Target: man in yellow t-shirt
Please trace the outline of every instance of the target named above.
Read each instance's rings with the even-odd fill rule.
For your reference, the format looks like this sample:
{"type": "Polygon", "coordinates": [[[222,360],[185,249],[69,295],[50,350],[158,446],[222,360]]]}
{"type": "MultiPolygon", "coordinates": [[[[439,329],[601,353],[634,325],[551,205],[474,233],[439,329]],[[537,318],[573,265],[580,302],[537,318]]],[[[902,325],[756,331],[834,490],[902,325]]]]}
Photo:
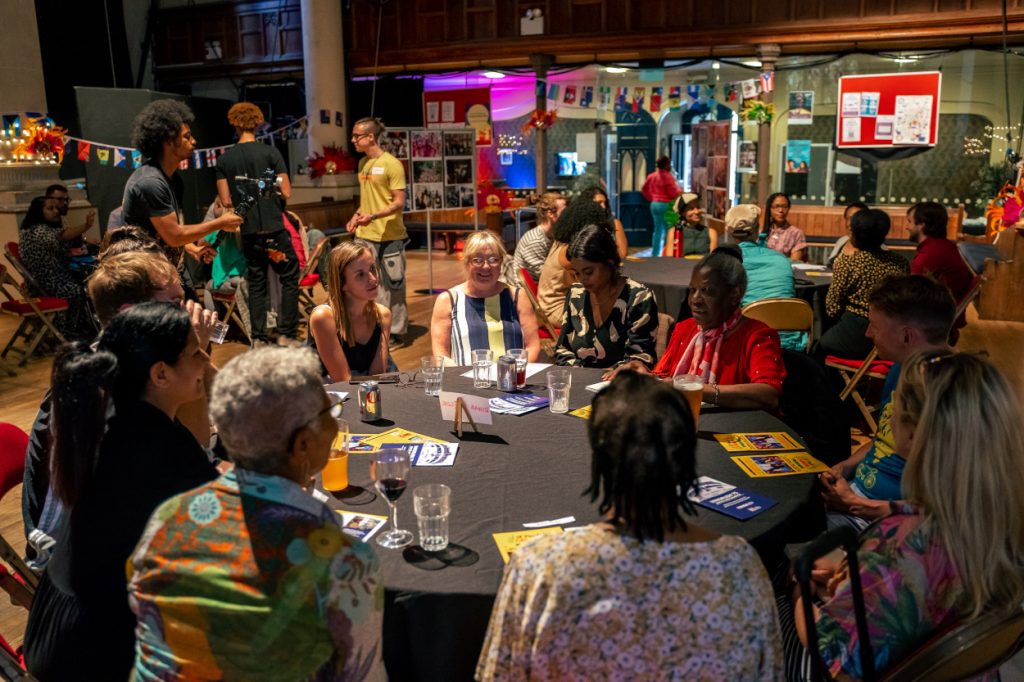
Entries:
{"type": "Polygon", "coordinates": [[[377,302],[391,310],[392,314],[390,345],[400,345],[408,326],[408,314],[406,302],[405,248],[408,235],[401,216],[405,202],[406,182],[404,169],[400,161],[380,147],[379,140],[384,132],[384,125],[376,118],[362,118],[354,124],[352,138],[356,151],[366,154],[359,164],[360,207],[345,228],[350,232],[354,232],[356,237],[367,241],[374,248],[380,279],[377,302]]]}

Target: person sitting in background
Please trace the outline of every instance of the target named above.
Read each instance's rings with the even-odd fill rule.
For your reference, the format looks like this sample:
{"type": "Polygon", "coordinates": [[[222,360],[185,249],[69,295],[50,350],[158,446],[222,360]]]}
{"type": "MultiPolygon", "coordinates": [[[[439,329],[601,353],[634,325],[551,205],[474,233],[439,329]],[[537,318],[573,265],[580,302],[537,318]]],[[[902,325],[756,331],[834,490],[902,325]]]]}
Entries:
{"type": "MultiPolygon", "coordinates": [[[[283,221],[285,228],[290,234],[293,246],[300,264],[300,274],[306,267],[309,259],[313,254],[318,243],[326,238],[325,232],[314,228],[309,228],[304,224],[299,215],[291,211],[285,210],[283,214],[283,221]]],[[[326,283],[329,266],[328,251],[321,252],[320,261],[315,265],[313,272],[320,275],[322,283],[326,283]]]]}
{"type": "MultiPolygon", "coordinates": [[[[946,628],[991,612],[1016,613],[1024,600],[1024,501],[1019,491],[1024,487],[1024,437],[1016,395],[1003,374],[989,362],[971,354],[918,353],[906,363],[893,397],[892,429],[898,449],[908,455],[902,486],[907,503],[861,535],[858,559],[861,586],[876,670],[882,674],[946,628]]],[[[832,678],[861,679],[863,675],[854,611],[854,596],[847,566],[819,560],[815,574],[827,601],[814,609],[819,648],[815,653],[795,645],[796,637],[786,637],[788,659],[819,654],[832,678]]],[[[806,645],[803,606],[797,589],[792,598],[796,632],[806,645]]]]}
{"type": "MultiPolygon", "coordinates": [[[[910,264],[910,273],[931,275],[948,288],[957,304],[963,300],[969,292],[974,281],[974,275],[960,254],[957,244],[947,238],[948,211],[937,202],[919,202],[910,208],[907,213],[908,234],[911,240],[917,243],[917,250],[910,264]]],[[[959,337],[959,330],[966,326],[966,314],[961,314],[954,323],[951,335],[951,343],[955,345],[959,337]]]]}
{"type": "Polygon", "coordinates": [[[384,679],[381,645],[384,591],[379,561],[370,545],[344,535],[338,514],[306,491],[327,461],[342,406],[329,400],[321,384],[317,360],[307,350],[260,348],[232,359],[217,376],[211,396],[211,415],[236,467],[216,480],[169,499],[154,512],[130,561],[129,601],[137,619],[134,681],[182,679],[345,680],[384,679]]]}
{"type": "Polygon", "coordinates": [[[52,184],[45,189],[44,197],[55,200],[63,229],[59,237],[69,257],[69,266],[71,270],[82,275],[87,276],[96,265],[96,259],[90,247],[94,250],[98,244],[93,240],[85,235],[92,227],[95,221],[97,213],[95,209],[90,209],[85,216],[84,223],[76,226],[70,225],[67,218],[71,202],[68,188],[62,184],[52,184]]]}
{"type": "MultiPolygon", "coordinates": [[[[777,412],[785,373],[778,333],[760,321],[742,317],[740,303],[746,290],[747,280],[741,259],[720,250],[703,258],[694,269],[689,288],[688,300],[693,316],[676,324],[664,354],[653,369],[653,374],[671,381],[674,376],[686,374],[700,375],[704,379],[703,402],[735,409],[760,409],[777,412]]],[[[634,361],[620,366],[642,372],[646,371],[643,365],[634,361]]],[[[611,378],[614,373],[606,373],[605,379],[611,378]]]]}
{"type": "Polygon", "coordinates": [[[614,216],[610,209],[607,193],[599,186],[594,186],[585,189],[580,193],[579,200],[585,201],[588,200],[595,202],[605,211],[606,219],[613,228],[612,233],[615,239],[620,259],[625,259],[628,252],[628,242],[623,225],[619,219],[614,216]]]}
{"type": "Polygon", "coordinates": [[[901,499],[901,484],[907,453],[897,450],[891,426],[893,406],[891,400],[902,366],[913,354],[921,352],[950,352],[947,341],[955,314],[955,307],[947,289],[932,278],[920,275],[904,275],[887,279],[870,294],[869,303],[867,336],[873,343],[881,359],[894,363],[883,386],[875,436],[847,458],[820,476],[829,528],[850,524],[859,532],[872,521],[888,515],[893,509],[892,501],[901,499]]]}
{"type": "Polygon", "coordinates": [[[868,300],[872,291],[889,276],[906,274],[910,267],[903,256],[881,249],[891,224],[888,215],[878,208],[858,211],[852,218],[852,241],[858,252],[835,262],[833,279],[826,294],[826,314],[839,320],[825,332],[816,344],[815,356],[821,358],[831,355],[854,359],[865,358],[871,349],[871,341],[865,335],[868,325],[868,300]]]}
{"type": "MultiPolygon", "coordinates": [[[[599,225],[614,235],[614,228],[607,211],[595,202],[578,198],[568,204],[554,224],[552,234],[554,241],[541,270],[537,294],[538,307],[553,325],[559,324],[564,308],[566,295],[574,280],[566,253],[568,246],[582,229],[589,225],[599,225]]],[[[616,245],[620,260],[624,258],[616,245]]]]}
{"type": "Polygon", "coordinates": [[[97,329],[88,306],[85,289],[78,274],[71,269],[68,255],[61,240],[64,232],[57,204],[53,198],[36,197],[31,202],[19,230],[20,259],[41,290],[31,292],[36,295],[64,298],[68,303],[68,309],[56,315],[54,321],[58,330],[69,341],[92,339],[97,329]]]}
{"type": "Polygon", "coordinates": [[[332,382],[349,380],[353,377],[382,373],[391,368],[388,346],[390,332],[391,310],[375,302],[380,279],[372,246],[362,240],[356,239],[335,247],[330,254],[329,276],[327,281],[328,303],[315,307],[310,316],[308,342],[318,354],[323,372],[332,382]]]}
{"type": "Polygon", "coordinates": [[[446,357],[446,363],[463,366],[472,365],[472,350],[491,349],[497,356],[510,349],[525,349],[530,362],[536,361],[540,351],[536,320],[532,305],[526,295],[520,295],[520,287],[510,289],[500,281],[501,267],[506,252],[500,240],[490,231],[481,230],[472,233],[465,242],[463,261],[467,276],[466,281],[437,296],[433,310],[431,324],[431,339],[432,355],[446,357]]]}
{"type": "Polygon", "coordinates": [[[789,196],[783,193],[774,193],[768,197],[766,204],[767,209],[765,215],[763,231],[766,246],[781,253],[794,261],[805,261],[807,245],[803,231],[789,223],[788,216],[791,206],[791,202],[789,196]]]}
{"type": "Polygon", "coordinates": [[[684,193],[676,199],[675,209],[680,218],[680,222],[676,229],[681,230],[681,234],[676,238],[681,238],[683,242],[682,255],[706,255],[718,248],[718,235],[715,230],[707,227],[703,222],[704,213],[698,196],[692,193],[684,193]]]}
{"type": "MultiPolygon", "coordinates": [[[[725,217],[726,231],[738,245],[747,277],[747,288],[740,304],[744,307],[756,301],[771,298],[795,298],[795,285],[791,261],[777,251],[757,244],[758,220],[761,208],[752,204],[742,204],[730,208],[725,217]]],[[[781,347],[797,351],[806,351],[807,337],[805,332],[779,332],[781,347]]]]}
{"type": "Polygon", "coordinates": [[[688,494],[699,493],[694,422],[683,395],[665,384],[633,372],[623,372],[595,397],[588,432],[592,451],[591,482],[585,493],[598,503],[604,521],[532,539],[512,553],[496,598],[476,675],[479,680],[701,679],[778,680],[782,672],[781,644],[769,580],[756,551],[739,536],[720,536],[693,523],[696,509],[688,494]]]}
{"type": "MultiPolygon", "coordinates": [[[[225,234],[219,245],[214,246],[221,233],[216,233],[205,236],[204,240],[212,248],[216,248],[216,252],[211,261],[211,277],[206,283],[203,293],[203,301],[205,309],[213,311],[217,310],[213,296],[214,292],[225,294],[234,293],[236,306],[246,332],[250,333],[248,326],[249,319],[248,292],[243,280],[248,266],[241,248],[241,238],[237,233],[225,234]]],[[[218,196],[208,209],[204,222],[214,220],[224,213],[224,208],[218,196]]]]}
{"type": "Polygon", "coordinates": [[[605,228],[593,224],[580,231],[570,245],[567,252],[577,283],[573,284],[567,296],[554,358],[558,365],[593,367],[612,367],[627,361],[636,360],[651,369],[656,359],[655,336],[659,324],[656,300],[647,287],[622,275],[620,262],[613,237],[605,228]]]}
{"type": "Polygon", "coordinates": [[[650,202],[650,210],[653,221],[652,247],[651,256],[661,256],[664,250],[668,227],[666,220],[666,213],[674,200],[680,195],[682,191],[672,171],[670,157],[662,156],[656,160],[656,169],[646,177],[641,190],[642,195],[650,202]]]}
{"type": "Polygon", "coordinates": [[[843,217],[846,233],[838,239],[834,245],[833,249],[826,260],[826,265],[832,267],[836,259],[842,256],[849,256],[854,254],[857,250],[854,246],[851,239],[852,230],[851,225],[853,215],[862,210],[866,210],[870,207],[859,201],[847,205],[844,210],[843,217]]]}
{"type": "Polygon", "coordinates": [[[130,308],[108,322],[95,350],[82,342],[67,346],[54,361],[52,392],[54,439],[52,461],[53,488],[69,519],[61,526],[56,548],[41,580],[30,611],[25,636],[25,664],[30,673],[42,682],[61,680],[127,679],[134,655],[134,618],[127,605],[125,565],[153,510],[168,497],[212,480],[218,473],[203,447],[174,416],[181,406],[202,396],[209,357],[200,346],[188,312],[171,303],[143,303],[130,308]],[[114,402],[116,413],[107,420],[107,401],[114,402]]]}
{"type": "Polygon", "coordinates": [[[542,268],[553,243],[552,233],[554,223],[561,214],[566,205],[566,200],[563,195],[557,192],[546,192],[537,198],[534,204],[537,212],[537,226],[527,231],[519,240],[514,253],[513,264],[516,272],[524,268],[535,282],[539,281],[542,268]]]}

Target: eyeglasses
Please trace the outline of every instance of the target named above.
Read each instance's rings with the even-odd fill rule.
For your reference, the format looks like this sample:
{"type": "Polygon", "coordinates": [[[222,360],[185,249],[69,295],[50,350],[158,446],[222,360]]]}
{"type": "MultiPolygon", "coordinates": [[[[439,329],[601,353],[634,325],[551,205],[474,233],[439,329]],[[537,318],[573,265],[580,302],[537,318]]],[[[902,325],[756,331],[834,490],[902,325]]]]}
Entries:
{"type": "Polygon", "coordinates": [[[497,266],[502,260],[495,256],[485,257],[474,257],[470,259],[470,263],[474,266],[478,267],[485,264],[492,266],[497,266]]]}
{"type": "Polygon", "coordinates": [[[352,137],[352,141],[357,141],[364,137],[371,136],[374,134],[372,133],[353,133],[352,137]]]}
{"type": "Polygon", "coordinates": [[[330,414],[331,418],[337,420],[342,416],[344,409],[344,403],[337,397],[332,395],[328,395],[330,404],[321,410],[313,417],[302,424],[293,431],[288,440],[288,450],[290,451],[294,445],[295,439],[301,430],[302,430],[325,414],[330,414]]]}

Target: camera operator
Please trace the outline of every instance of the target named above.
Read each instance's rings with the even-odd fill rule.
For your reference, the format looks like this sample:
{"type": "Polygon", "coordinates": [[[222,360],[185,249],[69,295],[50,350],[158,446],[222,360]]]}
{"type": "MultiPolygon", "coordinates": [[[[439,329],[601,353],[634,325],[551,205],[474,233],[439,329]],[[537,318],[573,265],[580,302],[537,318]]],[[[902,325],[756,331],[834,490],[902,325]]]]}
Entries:
{"type": "Polygon", "coordinates": [[[290,197],[291,189],[284,161],[279,151],[274,146],[257,143],[254,130],[265,121],[261,110],[253,103],[241,102],[231,106],[227,118],[239,136],[238,143],[218,159],[216,168],[218,196],[225,207],[234,207],[248,195],[256,198],[241,227],[242,248],[247,264],[246,278],[248,282],[251,332],[254,345],[270,342],[266,332],[268,301],[267,268],[272,267],[281,281],[282,294],[277,326],[278,342],[284,344],[297,344],[299,262],[294,251],[289,234],[284,227],[282,216],[285,201],[290,197]],[[260,192],[252,183],[239,180],[239,175],[255,180],[263,176],[271,168],[280,184],[278,192],[260,192]]]}

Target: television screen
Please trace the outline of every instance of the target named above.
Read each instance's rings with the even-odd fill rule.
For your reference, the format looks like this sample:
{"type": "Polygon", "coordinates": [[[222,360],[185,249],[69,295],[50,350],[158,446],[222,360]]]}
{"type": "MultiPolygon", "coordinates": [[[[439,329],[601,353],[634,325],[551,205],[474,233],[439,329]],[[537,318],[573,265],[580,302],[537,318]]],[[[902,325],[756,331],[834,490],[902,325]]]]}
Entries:
{"type": "Polygon", "coordinates": [[[577,152],[557,152],[558,162],[558,176],[576,176],[585,174],[587,163],[578,161],[577,158],[577,152]]]}

